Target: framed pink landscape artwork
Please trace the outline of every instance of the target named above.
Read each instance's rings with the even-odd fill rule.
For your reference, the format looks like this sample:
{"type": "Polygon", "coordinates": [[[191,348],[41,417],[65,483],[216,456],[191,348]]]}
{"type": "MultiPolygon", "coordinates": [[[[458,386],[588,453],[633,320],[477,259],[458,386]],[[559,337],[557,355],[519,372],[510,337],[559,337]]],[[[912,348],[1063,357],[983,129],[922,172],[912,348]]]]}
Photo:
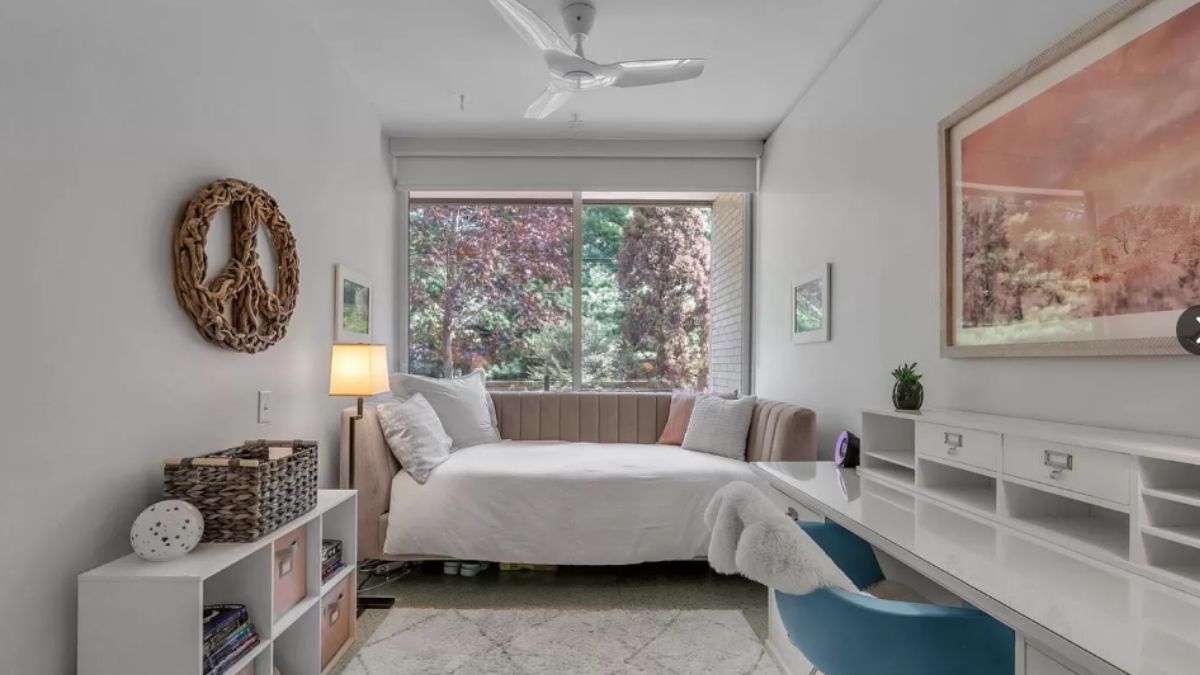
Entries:
{"type": "Polygon", "coordinates": [[[1176,320],[1186,308],[1200,304],[1200,0],[1125,0],[941,122],[939,132],[942,173],[943,244],[943,354],[954,357],[1157,355],[1185,354],[1175,337],[1176,320]]]}

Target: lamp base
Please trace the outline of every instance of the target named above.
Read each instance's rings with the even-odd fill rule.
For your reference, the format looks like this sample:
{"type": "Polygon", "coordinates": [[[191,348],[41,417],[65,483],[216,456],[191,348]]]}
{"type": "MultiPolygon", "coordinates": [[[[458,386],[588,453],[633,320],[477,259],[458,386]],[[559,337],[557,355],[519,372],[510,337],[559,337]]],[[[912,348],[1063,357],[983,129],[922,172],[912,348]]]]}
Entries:
{"type": "MultiPolygon", "coordinates": [[[[356,450],[355,446],[356,432],[356,423],[363,418],[364,398],[358,396],[356,414],[349,419],[349,486],[353,489],[357,489],[356,482],[356,450]]],[[[380,596],[358,596],[357,600],[356,615],[360,616],[368,609],[388,609],[394,606],[396,602],[394,597],[380,596]]],[[[374,567],[368,567],[365,581],[370,579],[374,574],[374,567]]],[[[362,571],[361,562],[359,571],[362,571]]]]}

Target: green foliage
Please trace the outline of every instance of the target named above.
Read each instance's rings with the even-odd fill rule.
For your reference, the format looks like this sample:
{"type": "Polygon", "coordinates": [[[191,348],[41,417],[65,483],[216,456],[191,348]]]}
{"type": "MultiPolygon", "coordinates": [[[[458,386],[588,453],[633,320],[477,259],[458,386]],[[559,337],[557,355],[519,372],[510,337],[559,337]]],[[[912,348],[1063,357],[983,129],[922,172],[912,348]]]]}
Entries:
{"type": "Polygon", "coordinates": [[[892,375],[895,379],[897,383],[906,384],[913,384],[919,382],[922,376],[916,372],[917,362],[910,364],[902,364],[893,370],[892,375]]]}
{"type": "MultiPolygon", "coordinates": [[[[548,374],[553,389],[570,389],[573,378],[571,258],[572,216],[569,205],[415,204],[410,211],[410,368],[414,372],[446,377],[482,366],[493,380],[518,380],[538,388],[548,374]]],[[[695,207],[636,207],[617,205],[589,205],[583,214],[581,374],[586,387],[703,388],[707,377],[709,210],[695,207]]]]}

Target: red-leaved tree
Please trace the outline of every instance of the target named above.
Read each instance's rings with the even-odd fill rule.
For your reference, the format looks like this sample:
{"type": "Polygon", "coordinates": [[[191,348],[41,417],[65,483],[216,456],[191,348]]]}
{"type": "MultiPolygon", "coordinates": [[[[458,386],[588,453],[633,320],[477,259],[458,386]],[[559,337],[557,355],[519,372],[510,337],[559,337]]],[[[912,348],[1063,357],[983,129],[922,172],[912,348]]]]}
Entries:
{"type": "Polygon", "coordinates": [[[664,387],[703,390],[707,382],[710,285],[710,253],[709,226],[699,209],[683,206],[638,206],[626,223],[618,260],[618,283],[625,305],[621,328],[624,355],[632,375],[642,374],[664,387]]]}
{"type": "Polygon", "coordinates": [[[456,370],[494,366],[496,361],[512,361],[514,369],[522,369],[525,342],[547,325],[570,320],[570,307],[572,207],[551,205],[417,204],[410,209],[410,356],[415,372],[427,371],[451,378],[456,370]]]}

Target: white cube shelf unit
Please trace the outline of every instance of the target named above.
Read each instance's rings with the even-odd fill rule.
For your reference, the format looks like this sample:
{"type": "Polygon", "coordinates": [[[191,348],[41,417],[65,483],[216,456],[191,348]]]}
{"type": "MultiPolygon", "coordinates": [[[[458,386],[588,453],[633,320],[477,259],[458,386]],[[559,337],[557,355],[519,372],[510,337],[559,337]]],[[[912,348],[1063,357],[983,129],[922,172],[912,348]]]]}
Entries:
{"type": "Polygon", "coordinates": [[[330,618],[349,622],[337,628],[349,636],[323,667],[328,671],[355,640],[354,593],[356,588],[357,508],[355,490],[320,490],[317,508],[257,541],[243,544],[202,544],[185,557],[165,562],[147,562],[131,554],[78,576],[78,651],[77,672],[81,675],[203,675],[202,613],[204,605],[226,603],[245,605],[260,640],[256,647],[238,662],[222,671],[231,675],[272,675],[273,667],[285,675],[318,675],[323,672],[322,643],[334,623],[330,618]],[[276,612],[275,584],[276,544],[303,531],[304,562],[303,599],[276,612]],[[329,580],[322,583],[320,558],[322,539],[341,539],[345,566],[329,580]],[[339,617],[335,605],[348,610],[339,617]]]}
{"type": "Polygon", "coordinates": [[[948,410],[925,411],[918,414],[870,408],[862,413],[861,475],[880,484],[924,496],[974,516],[994,520],[1080,554],[1121,567],[1195,595],[1200,595],[1200,439],[1152,434],[948,410]]]}

